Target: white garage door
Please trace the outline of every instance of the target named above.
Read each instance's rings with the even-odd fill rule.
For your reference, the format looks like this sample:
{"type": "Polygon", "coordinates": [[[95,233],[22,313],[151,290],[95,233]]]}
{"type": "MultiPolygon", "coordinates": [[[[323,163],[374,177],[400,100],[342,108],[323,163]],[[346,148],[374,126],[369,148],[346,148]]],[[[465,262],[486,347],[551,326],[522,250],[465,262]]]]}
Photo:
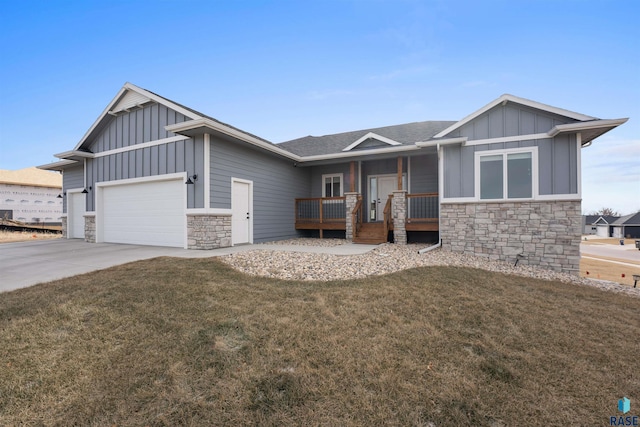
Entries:
{"type": "Polygon", "coordinates": [[[598,225],[597,228],[596,234],[597,236],[606,237],[610,237],[609,234],[609,226],[607,225],[598,225]]]}
{"type": "Polygon", "coordinates": [[[185,183],[181,180],[158,181],[102,187],[102,216],[103,242],[176,247],[184,247],[186,227],[185,222],[184,199],[185,183]]]}

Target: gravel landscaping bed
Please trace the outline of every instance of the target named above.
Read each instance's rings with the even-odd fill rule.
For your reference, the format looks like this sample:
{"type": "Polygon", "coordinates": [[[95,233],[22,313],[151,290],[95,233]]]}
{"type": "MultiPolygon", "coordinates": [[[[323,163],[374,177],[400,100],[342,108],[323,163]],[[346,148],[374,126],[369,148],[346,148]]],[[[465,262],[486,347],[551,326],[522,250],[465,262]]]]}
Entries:
{"type": "MultiPolygon", "coordinates": [[[[596,287],[605,290],[640,297],[640,289],[611,282],[583,278],[527,265],[524,259],[517,266],[500,261],[492,261],[481,257],[436,249],[423,254],[417,252],[426,245],[405,245],[383,244],[366,254],[345,256],[324,254],[269,250],[256,250],[219,257],[222,261],[247,274],[290,280],[327,281],[366,277],[387,274],[406,269],[424,266],[456,266],[476,268],[497,272],[596,287]]],[[[293,239],[279,242],[272,242],[268,244],[307,245],[330,247],[345,244],[344,239],[293,239]]]]}

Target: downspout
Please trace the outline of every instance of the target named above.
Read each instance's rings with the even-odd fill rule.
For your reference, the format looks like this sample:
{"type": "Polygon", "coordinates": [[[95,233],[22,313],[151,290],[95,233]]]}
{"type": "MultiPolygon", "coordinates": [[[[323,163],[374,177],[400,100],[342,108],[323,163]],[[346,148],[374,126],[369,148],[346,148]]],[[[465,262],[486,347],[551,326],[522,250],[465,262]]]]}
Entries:
{"type": "Polygon", "coordinates": [[[423,254],[431,251],[441,247],[441,241],[439,241],[439,242],[435,244],[425,248],[419,250],[418,252],[419,254],[423,254]]]}

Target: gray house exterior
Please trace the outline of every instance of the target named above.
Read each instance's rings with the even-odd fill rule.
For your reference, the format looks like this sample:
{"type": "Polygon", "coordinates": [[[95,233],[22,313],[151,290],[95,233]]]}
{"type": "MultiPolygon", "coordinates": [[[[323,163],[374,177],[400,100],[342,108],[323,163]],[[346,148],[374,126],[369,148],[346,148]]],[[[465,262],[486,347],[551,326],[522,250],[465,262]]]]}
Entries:
{"type": "Polygon", "coordinates": [[[580,235],[582,231],[581,202],[580,151],[595,139],[628,119],[603,120],[505,94],[461,120],[419,122],[301,139],[274,144],[127,82],[74,148],[56,156],[62,160],[39,168],[63,171],[63,227],[66,238],[83,238],[90,242],[115,242],[206,249],[289,238],[313,232],[338,232],[354,242],[385,242],[390,234],[401,245],[421,233],[433,234],[446,249],[508,260],[522,254],[529,263],[572,272],[578,271],[580,235]]]}

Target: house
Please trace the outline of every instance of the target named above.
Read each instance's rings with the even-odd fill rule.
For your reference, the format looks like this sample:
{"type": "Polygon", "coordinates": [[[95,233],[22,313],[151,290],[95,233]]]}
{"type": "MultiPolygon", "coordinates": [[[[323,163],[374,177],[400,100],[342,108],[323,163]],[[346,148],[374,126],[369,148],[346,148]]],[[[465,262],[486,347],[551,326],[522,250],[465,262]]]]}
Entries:
{"type": "Polygon", "coordinates": [[[640,212],[635,213],[620,217],[611,224],[612,232],[612,237],[621,238],[640,238],[640,212]]]}
{"type": "Polygon", "coordinates": [[[596,235],[602,237],[612,237],[612,231],[613,233],[612,224],[621,217],[609,215],[602,215],[597,218],[594,222],[596,229],[596,235]]]}
{"type": "Polygon", "coordinates": [[[55,155],[62,160],[40,168],[63,171],[64,211],[63,224],[67,238],[83,238],[90,242],[112,242],[206,249],[288,238],[310,233],[340,232],[355,242],[383,242],[392,233],[394,243],[404,244],[418,233],[435,233],[446,249],[512,261],[518,255],[526,256],[527,262],[558,270],[578,271],[581,230],[581,149],[590,145],[595,138],[620,125],[628,119],[604,120],[505,94],[459,121],[428,121],[315,137],[309,136],[277,145],[127,82],[72,150],[55,155]]]}
{"type": "Polygon", "coordinates": [[[31,167],[18,170],[0,170],[0,219],[11,219],[30,224],[61,225],[63,211],[61,194],[62,190],[62,176],[58,173],[42,170],[35,167],[31,167]]]}
{"type": "Polygon", "coordinates": [[[597,215],[583,215],[582,217],[583,231],[583,235],[595,235],[597,232],[597,227],[595,223],[599,218],[601,216],[597,215]]]}

